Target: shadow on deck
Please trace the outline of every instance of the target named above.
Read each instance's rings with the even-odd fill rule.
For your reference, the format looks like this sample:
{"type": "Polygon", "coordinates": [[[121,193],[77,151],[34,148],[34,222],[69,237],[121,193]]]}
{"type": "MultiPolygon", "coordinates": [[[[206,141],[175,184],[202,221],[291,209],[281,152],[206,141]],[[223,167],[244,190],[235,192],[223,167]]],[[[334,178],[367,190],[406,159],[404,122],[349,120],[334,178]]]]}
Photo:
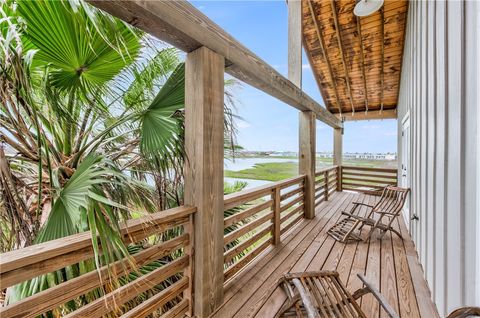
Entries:
{"type": "MultiPolygon", "coordinates": [[[[435,306],[430,299],[430,292],[424,279],[422,270],[417,260],[417,255],[402,218],[394,226],[402,233],[403,241],[393,233],[387,233],[382,241],[374,237],[371,241],[345,244],[337,242],[325,233],[341,216],[341,211],[349,211],[354,201],[373,203],[378,197],[369,195],[346,192],[336,192],[330,200],[321,204],[316,211],[316,217],[311,220],[303,220],[287,234],[280,245],[268,249],[229,281],[225,285],[224,304],[210,317],[274,317],[285,301],[287,296],[276,285],[280,276],[288,272],[327,270],[337,270],[340,274],[340,278],[351,292],[362,287],[356,273],[364,273],[368,280],[378,288],[401,317],[438,317],[435,306]]],[[[386,313],[382,311],[372,295],[366,295],[361,300],[361,307],[366,312],[368,317],[386,317],[386,313]]],[[[360,213],[366,214],[365,207],[360,213]]],[[[366,228],[362,234],[366,234],[366,228]]]]}

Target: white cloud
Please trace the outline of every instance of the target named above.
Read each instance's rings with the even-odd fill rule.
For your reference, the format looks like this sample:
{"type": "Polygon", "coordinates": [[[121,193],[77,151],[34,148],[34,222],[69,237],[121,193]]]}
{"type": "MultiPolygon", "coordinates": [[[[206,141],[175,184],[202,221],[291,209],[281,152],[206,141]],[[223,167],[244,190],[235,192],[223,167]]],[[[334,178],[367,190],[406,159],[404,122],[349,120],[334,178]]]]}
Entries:
{"type": "Polygon", "coordinates": [[[238,122],[237,125],[238,129],[243,129],[251,127],[251,125],[247,122],[242,120],[238,122]]]}
{"type": "Polygon", "coordinates": [[[311,68],[310,64],[306,63],[308,64],[302,64],[302,69],[310,69],[311,68]]]}

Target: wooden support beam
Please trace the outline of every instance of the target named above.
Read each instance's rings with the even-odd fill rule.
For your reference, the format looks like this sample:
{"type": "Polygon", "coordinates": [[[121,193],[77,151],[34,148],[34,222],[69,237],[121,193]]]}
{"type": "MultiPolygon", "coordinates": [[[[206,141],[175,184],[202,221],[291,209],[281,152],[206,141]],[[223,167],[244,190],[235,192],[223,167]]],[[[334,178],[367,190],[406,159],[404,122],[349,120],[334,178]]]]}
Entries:
{"type": "Polygon", "coordinates": [[[340,166],[342,165],[343,143],[343,129],[334,129],[334,142],[333,161],[333,165],[340,166]]]}
{"type": "Polygon", "coordinates": [[[299,114],[300,121],[299,122],[299,173],[306,175],[304,187],[304,209],[306,218],[310,219],[315,217],[315,206],[314,208],[315,200],[314,201],[315,193],[315,163],[316,153],[315,149],[316,141],[316,125],[315,114],[310,111],[304,111],[299,114]]]}
{"type": "Polygon", "coordinates": [[[341,35],[340,30],[336,5],[336,0],[331,0],[331,4],[334,21],[337,40],[340,51],[342,62],[343,67],[345,75],[345,80],[347,87],[347,91],[348,91],[351,108],[352,113],[355,113],[355,108],[353,102],[353,98],[350,85],[350,80],[346,59],[343,48],[343,44],[341,35]]]}
{"type": "Polygon", "coordinates": [[[384,66],[385,62],[384,53],[384,24],[385,20],[384,19],[384,7],[383,5],[380,9],[381,23],[380,22],[381,32],[381,74],[380,72],[381,80],[380,78],[381,82],[380,92],[381,96],[380,100],[381,104],[380,113],[384,112],[383,111],[384,105],[384,66]]]}
{"type": "Polygon", "coordinates": [[[314,23],[315,29],[319,42],[324,60],[326,61],[328,70],[329,71],[330,81],[332,84],[334,91],[336,101],[340,116],[341,118],[342,112],[342,105],[341,105],[335,79],[334,74],[330,61],[323,36],[319,25],[313,4],[311,0],[307,0],[311,17],[314,23]]]}
{"type": "Polygon", "coordinates": [[[197,212],[194,217],[194,231],[195,235],[194,252],[194,316],[199,317],[208,317],[223,301],[223,213],[224,209],[223,198],[223,147],[224,67],[224,58],[204,46],[187,54],[186,63],[185,112],[185,147],[187,159],[185,169],[185,205],[197,206],[197,212]]]}
{"type": "Polygon", "coordinates": [[[303,39],[302,30],[302,20],[301,1],[297,0],[291,0],[287,2],[288,8],[288,79],[299,88],[301,88],[302,80],[302,37],[303,39]]]}
{"type": "Polygon", "coordinates": [[[397,117],[397,113],[396,109],[387,109],[389,110],[383,110],[382,112],[379,110],[372,111],[371,109],[368,113],[362,112],[358,112],[354,114],[350,113],[344,113],[341,117],[339,114],[335,114],[339,119],[341,118],[342,120],[347,121],[371,120],[392,119],[396,119],[397,117]]]}
{"type": "Polygon", "coordinates": [[[218,26],[187,1],[183,0],[169,1],[151,1],[135,0],[125,1],[103,0],[86,0],[91,4],[107,12],[184,51],[189,52],[204,46],[224,57],[226,65],[226,72],[235,77],[302,111],[313,111],[319,120],[334,128],[341,127],[342,123],[333,115],[268,64],[253,53],[218,26]]]}
{"type": "MultiPolygon", "coordinates": [[[[304,193],[305,218],[313,218],[315,214],[314,206],[315,188],[314,179],[315,181],[315,152],[316,122],[315,114],[311,111],[301,111],[299,117],[299,174],[306,174],[304,193]]],[[[288,45],[289,49],[288,62],[288,70],[289,78],[297,87],[301,87],[302,61],[301,51],[302,47],[302,25],[301,20],[302,16],[301,1],[291,0],[288,3],[288,45]]]]}
{"type": "Polygon", "coordinates": [[[360,50],[361,62],[362,75],[363,79],[364,93],[365,111],[367,114],[368,110],[368,100],[367,81],[365,69],[364,45],[363,43],[361,25],[361,19],[360,17],[356,17],[357,30],[358,34],[360,50]]]}

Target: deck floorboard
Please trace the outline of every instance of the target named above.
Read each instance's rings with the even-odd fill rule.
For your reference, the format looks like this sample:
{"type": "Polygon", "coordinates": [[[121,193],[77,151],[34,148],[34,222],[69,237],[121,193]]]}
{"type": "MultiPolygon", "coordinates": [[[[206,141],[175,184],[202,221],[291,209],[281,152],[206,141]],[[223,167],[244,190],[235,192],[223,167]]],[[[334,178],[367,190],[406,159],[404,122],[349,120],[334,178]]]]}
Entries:
{"type": "MultiPolygon", "coordinates": [[[[438,317],[434,305],[429,299],[428,287],[423,279],[421,268],[414,260],[416,253],[402,218],[394,226],[401,231],[404,238],[403,242],[397,235],[389,233],[380,241],[375,235],[369,242],[357,242],[342,244],[332,239],[326,232],[334,223],[342,217],[341,211],[349,211],[353,203],[357,201],[373,204],[377,198],[369,195],[344,192],[337,192],[329,200],[318,205],[315,219],[302,221],[282,238],[281,244],[266,251],[225,285],[225,299],[223,305],[213,314],[211,318],[242,317],[274,317],[286,300],[284,292],[276,286],[278,280],[284,273],[314,270],[337,270],[348,289],[352,292],[363,286],[355,274],[363,273],[385,296],[401,317],[438,317]]],[[[386,315],[371,295],[365,295],[360,302],[368,317],[383,317],[386,315]]],[[[366,215],[368,209],[364,207],[358,210],[359,215],[366,215]]],[[[364,228],[362,235],[365,235],[368,228],[364,228]]]]}

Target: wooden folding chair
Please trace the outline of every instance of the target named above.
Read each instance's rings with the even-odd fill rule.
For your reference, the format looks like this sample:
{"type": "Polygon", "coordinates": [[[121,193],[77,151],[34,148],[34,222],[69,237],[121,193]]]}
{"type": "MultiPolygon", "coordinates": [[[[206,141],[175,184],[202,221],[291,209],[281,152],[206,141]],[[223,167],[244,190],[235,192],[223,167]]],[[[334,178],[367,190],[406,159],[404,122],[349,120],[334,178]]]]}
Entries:
{"type": "Polygon", "coordinates": [[[392,186],[385,187],[379,200],[374,206],[359,202],[354,202],[350,212],[342,212],[346,217],[341,220],[326,232],[339,242],[345,243],[351,240],[355,241],[362,240],[360,234],[363,226],[367,225],[372,227],[364,240],[367,241],[373,234],[376,229],[381,230],[380,240],[384,236],[386,232],[390,230],[402,238],[401,234],[395,229],[392,226],[393,221],[400,215],[410,189],[392,186]],[[365,206],[371,209],[370,213],[365,217],[359,216],[357,209],[361,206],[365,206]]]}
{"type": "MultiPolygon", "coordinates": [[[[334,271],[319,271],[313,272],[292,273],[286,274],[278,281],[283,288],[288,298],[284,305],[275,316],[276,318],[289,316],[298,317],[319,318],[327,317],[342,318],[368,318],[362,310],[357,301],[361,297],[370,293],[374,296],[390,318],[398,318],[399,316],[386,300],[383,295],[360,274],[356,274],[365,286],[351,294],[349,292],[340,280],[338,272],[334,271]]],[[[463,318],[480,316],[480,308],[476,307],[464,307],[454,311],[446,318],[463,318]]]]}
{"type": "Polygon", "coordinates": [[[290,273],[283,276],[278,282],[283,288],[288,298],[286,302],[275,317],[285,317],[289,316],[314,318],[327,317],[333,317],[337,318],[342,317],[365,318],[367,317],[359,305],[356,300],[366,294],[372,293],[388,315],[392,318],[399,318],[397,314],[380,293],[370,284],[365,279],[363,275],[358,275],[365,285],[365,287],[356,291],[355,293],[350,294],[339,278],[338,272],[332,271],[320,271],[316,272],[290,273]]]}

